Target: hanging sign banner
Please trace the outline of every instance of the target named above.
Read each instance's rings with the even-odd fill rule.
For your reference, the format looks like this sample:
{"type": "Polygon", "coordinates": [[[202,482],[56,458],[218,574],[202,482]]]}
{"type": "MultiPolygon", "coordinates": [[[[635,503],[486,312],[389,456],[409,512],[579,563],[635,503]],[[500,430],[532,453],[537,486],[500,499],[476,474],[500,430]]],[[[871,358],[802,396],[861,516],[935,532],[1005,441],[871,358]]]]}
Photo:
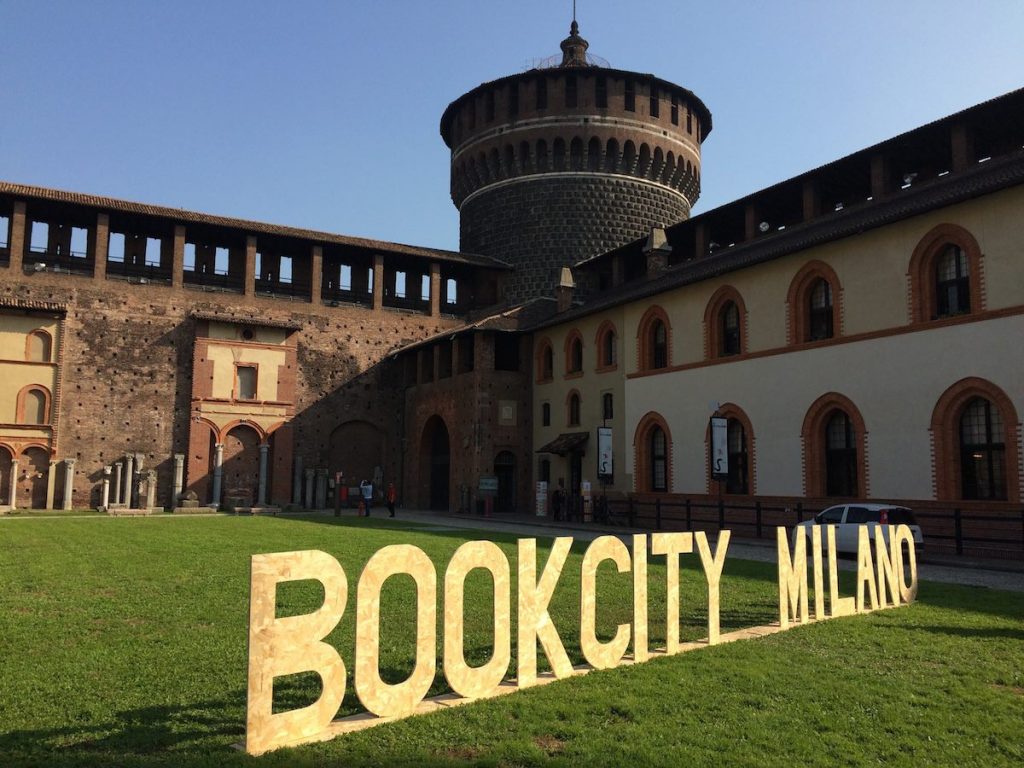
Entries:
{"type": "Polygon", "coordinates": [[[598,427],[598,464],[597,473],[599,477],[609,483],[614,473],[613,466],[612,428],[608,427],[598,427]]]}
{"type": "Polygon", "coordinates": [[[713,480],[723,480],[727,478],[729,473],[727,440],[728,436],[728,423],[726,418],[720,417],[712,417],[710,421],[711,447],[711,469],[713,480]]]}

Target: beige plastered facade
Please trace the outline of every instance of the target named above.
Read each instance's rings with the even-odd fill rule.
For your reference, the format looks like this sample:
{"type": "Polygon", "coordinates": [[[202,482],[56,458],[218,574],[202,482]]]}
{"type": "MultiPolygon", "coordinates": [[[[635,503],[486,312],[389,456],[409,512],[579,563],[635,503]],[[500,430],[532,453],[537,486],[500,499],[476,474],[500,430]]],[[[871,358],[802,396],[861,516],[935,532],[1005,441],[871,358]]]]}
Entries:
{"type": "MultiPolygon", "coordinates": [[[[536,424],[540,424],[540,404],[548,399],[552,405],[552,428],[535,427],[536,447],[564,431],[595,431],[600,422],[600,392],[616,392],[615,444],[616,490],[637,490],[630,473],[635,465],[634,434],[643,417],[652,411],[663,417],[672,435],[669,492],[702,494],[709,491],[705,446],[707,425],[716,403],[739,405],[752,423],[756,460],[751,492],[758,495],[805,496],[801,427],[811,405],[823,394],[836,392],[853,401],[866,423],[866,495],[871,498],[933,499],[936,486],[930,427],[933,413],[942,394],[961,379],[977,376],[1007,394],[1018,414],[1024,412],[1024,371],[1020,342],[1024,335],[1024,264],[1020,250],[1024,189],[1013,188],[687,286],[671,290],[536,333],[550,340],[554,354],[554,381],[535,385],[536,424]],[[931,230],[947,223],[964,228],[975,238],[981,250],[981,289],[982,305],[953,320],[912,324],[909,265],[916,247],[931,230]],[[840,284],[834,298],[841,308],[832,340],[789,345],[787,295],[799,270],[816,260],[833,269],[840,284]],[[725,285],[737,290],[745,305],[743,355],[709,360],[704,315],[710,300],[725,285]],[[663,308],[670,322],[669,368],[651,375],[638,372],[638,325],[651,306],[663,308]],[[620,346],[617,371],[595,374],[594,332],[606,318],[616,324],[620,346]],[[564,379],[564,340],[577,327],[585,342],[583,376],[564,379]],[[565,399],[572,388],[582,397],[581,427],[565,428],[565,399]]],[[[583,461],[585,479],[597,449],[592,436],[583,461]]],[[[1021,428],[1017,423],[1013,430],[1020,454],[1021,428]]],[[[553,456],[552,480],[560,475],[553,456]]]]}

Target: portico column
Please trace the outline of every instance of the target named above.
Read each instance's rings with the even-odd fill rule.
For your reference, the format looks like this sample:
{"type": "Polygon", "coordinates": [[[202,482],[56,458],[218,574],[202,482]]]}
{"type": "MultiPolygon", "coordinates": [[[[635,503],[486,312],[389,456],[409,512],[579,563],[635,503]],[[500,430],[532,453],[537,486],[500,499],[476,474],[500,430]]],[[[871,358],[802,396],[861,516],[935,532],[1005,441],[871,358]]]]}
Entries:
{"type": "Polygon", "coordinates": [[[146,509],[149,510],[155,508],[156,496],[157,474],[155,470],[149,470],[146,474],[146,485],[147,489],[146,500],[146,509]]]}
{"type": "Polygon", "coordinates": [[[11,463],[11,477],[9,493],[9,505],[12,510],[15,509],[16,503],[18,476],[18,470],[19,460],[15,458],[11,463]]]}
{"type": "Polygon", "coordinates": [[[47,478],[46,509],[55,509],[54,501],[55,499],[55,490],[56,468],[58,461],[52,458],[49,462],[49,468],[47,478]]]}
{"type": "Polygon", "coordinates": [[[221,498],[222,470],[223,454],[223,444],[217,443],[214,447],[214,464],[213,493],[212,504],[215,509],[219,509],[221,498]]]}
{"type": "Polygon", "coordinates": [[[133,472],[133,465],[134,459],[131,454],[127,454],[124,459],[123,488],[122,499],[122,503],[129,507],[131,507],[133,472]]]}
{"type": "Polygon", "coordinates": [[[101,508],[105,510],[109,507],[109,498],[111,475],[111,466],[103,466],[102,491],[101,508]]]}
{"type": "Polygon", "coordinates": [[[173,495],[169,507],[174,508],[178,506],[178,501],[183,489],[183,480],[184,454],[173,454],[174,462],[173,495]]]}
{"type": "Polygon", "coordinates": [[[305,492],[303,506],[309,509],[314,508],[314,483],[315,469],[305,469],[305,492]]]}
{"type": "Polygon", "coordinates": [[[267,473],[268,457],[269,445],[262,443],[259,447],[259,467],[258,490],[257,506],[266,506],[267,473]]]}
{"type": "Polygon", "coordinates": [[[301,455],[297,455],[294,460],[294,466],[292,490],[292,503],[301,506],[302,502],[302,497],[303,459],[301,455]]]}
{"type": "Polygon", "coordinates": [[[76,459],[72,458],[65,459],[65,471],[63,501],[63,510],[72,510],[72,505],[73,485],[76,459]]]}
{"type": "Polygon", "coordinates": [[[121,501],[121,489],[122,467],[122,462],[118,462],[113,465],[114,474],[113,487],[113,503],[118,505],[121,501]]]}

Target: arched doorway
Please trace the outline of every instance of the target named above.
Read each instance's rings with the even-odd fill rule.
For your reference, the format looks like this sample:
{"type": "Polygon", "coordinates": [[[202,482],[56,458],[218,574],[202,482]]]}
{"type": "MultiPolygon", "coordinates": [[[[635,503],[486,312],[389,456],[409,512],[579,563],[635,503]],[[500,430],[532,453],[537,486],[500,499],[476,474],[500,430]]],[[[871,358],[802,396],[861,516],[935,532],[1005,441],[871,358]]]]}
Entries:
{"type": "Polygon", "coordinates": [[[0,446],[0,505],[5,505],[9,503],[12,478],[12,468],[13,454],[10,449],[5,446],[0,446]]]}
{"type": "Polygon", "coordinates": [[[364,479],[373,481],[376,467],[384,467],[384,436],[381,430],[373,424],[363,421],[351,421],[340,425],[333,431],[330,437],[329,470],[332,478],[337,471],[343,472],[348,486],[354,486],[364,479]]]}
{"type": "Polygon", "coordinates": [[[46,507],[47,486],[49,467],[49,454],[44,448],[33,447],[27,449],[22,455],[19,467],[19,482],[17,496],[17,505],[23,508],[42,509],[46,507]]]}
{"type": "Polygon", "coordinates": [[[514,454],[509,451],[502,451],[497,454],[494,463],[494,473],[497,477],[498,485],[497,495],[495,501],[495,512],[514,513],[516,506],[516,460],[514,454]]]}
{"type": "Polygon", "coordinates": [[[421,442],[420,461],[420,486],[426,485],[426,497],[430,510],[450,510],[450,446],[448,430],[443,420],[435,415],[426,421],[421,442]]]}
{"type": "Polygon", "coordinates": [[[259,447],[261,440],[259,433],[250,426],[240,425],[231,429],[224,440],[222,474],[222,487],[224,496],[245,497],[249,505],[255,504],[258,493],[259,469],[259,447]]]}

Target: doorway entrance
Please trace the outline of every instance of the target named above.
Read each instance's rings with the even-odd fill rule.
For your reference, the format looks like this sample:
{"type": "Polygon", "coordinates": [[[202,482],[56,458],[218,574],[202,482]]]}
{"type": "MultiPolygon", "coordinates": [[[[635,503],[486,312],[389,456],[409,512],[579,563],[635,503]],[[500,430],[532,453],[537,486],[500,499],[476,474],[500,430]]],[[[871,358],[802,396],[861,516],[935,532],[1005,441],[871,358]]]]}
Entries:
{"type": "Polygon", "coordinates": [[[513,513],[516,508],[516,462],[514,454],[509,451],[502,451],[497,454],[494,463],[494,473],[497,478],[498,487],[495,502],[495,511],[501,513],[513,513]]]}

